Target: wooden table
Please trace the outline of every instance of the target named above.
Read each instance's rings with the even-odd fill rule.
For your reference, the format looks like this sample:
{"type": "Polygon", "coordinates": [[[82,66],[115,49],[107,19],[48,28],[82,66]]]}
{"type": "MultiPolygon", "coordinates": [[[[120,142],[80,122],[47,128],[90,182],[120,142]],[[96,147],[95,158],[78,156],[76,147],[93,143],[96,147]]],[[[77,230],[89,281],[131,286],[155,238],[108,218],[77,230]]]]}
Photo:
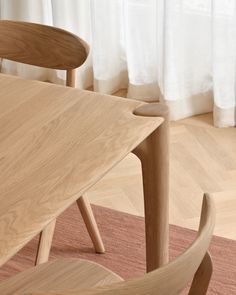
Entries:
{"type": "Polygon", "coordinates": [[[60,86],[0,74],[0,266],[9,259],[48,224],[68,207],[129,153],[133,151],[141,159],[143,171],[147,245],[147,269],[151,270],[168,261],[168,130],[168,120],[164,121],[160,116],[167,117],[167,112],[166,108],[158,104],[149,105],[142,102],[60,86]]]}

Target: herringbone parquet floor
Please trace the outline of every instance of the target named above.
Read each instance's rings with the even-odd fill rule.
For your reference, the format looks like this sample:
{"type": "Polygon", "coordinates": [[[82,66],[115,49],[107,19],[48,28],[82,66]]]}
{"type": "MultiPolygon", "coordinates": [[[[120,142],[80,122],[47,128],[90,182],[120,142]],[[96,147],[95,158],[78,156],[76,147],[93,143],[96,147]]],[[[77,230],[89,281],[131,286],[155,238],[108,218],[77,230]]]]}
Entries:
{"type": "MultiPolygon", "coordinates": [[[[198,224],[201,203],[203,192],[207,192],[211,193],[216,202],[217,216],[215,234],[233,239],[236,239],[236,128],[227,128],[221,129],[213,127],[212,120],[212,114],[204,114],[179,121],[171,123],[171,129],[170,146],[171,150],[170,157],[170,222],[181,226],[196,229],[198,224]]],[[[92,203],[137,215],[143,216],[143,207],[142,184],[140,162],[134,155],[130,154],[95,186],[90,191],[88,195],[92,203]]]]}

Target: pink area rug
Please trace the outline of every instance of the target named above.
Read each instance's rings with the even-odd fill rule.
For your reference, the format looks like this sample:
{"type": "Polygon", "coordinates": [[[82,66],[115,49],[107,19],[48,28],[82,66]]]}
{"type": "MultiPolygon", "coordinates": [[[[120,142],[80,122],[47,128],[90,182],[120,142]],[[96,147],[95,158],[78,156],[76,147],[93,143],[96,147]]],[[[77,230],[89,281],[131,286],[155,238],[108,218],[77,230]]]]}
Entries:
{"type": "MultiPolygon", "coordinates": [[[[106,254],[95,254],[89,237],[76,204],[74,204],[58,218],[50,259],[62,257],[75,257],[88,259],[104,265],[120,275],[124,278],[129,278],[142,275],[145,271],[145,253],[144,230],[144,218],[135,216],[96,206],[93,207],[106,249],[106,254]]],[[[214,237],[212,241],[210,249],[214,265],[214,271],[208,294],[231,295],[236,294],[236,241],[226,239],[219,237],[214,237]]],[[[2,280],[32,266],[34,262],[37,247],[38,237],[37,237],[29,243],[16,255],[6,264],[0,270],[0,279],[2,280]]],[[[188,247],[195,237],[196,232],[175,226],[170,226],[170,253],[171,259],[177,256],[188,247]]]]}

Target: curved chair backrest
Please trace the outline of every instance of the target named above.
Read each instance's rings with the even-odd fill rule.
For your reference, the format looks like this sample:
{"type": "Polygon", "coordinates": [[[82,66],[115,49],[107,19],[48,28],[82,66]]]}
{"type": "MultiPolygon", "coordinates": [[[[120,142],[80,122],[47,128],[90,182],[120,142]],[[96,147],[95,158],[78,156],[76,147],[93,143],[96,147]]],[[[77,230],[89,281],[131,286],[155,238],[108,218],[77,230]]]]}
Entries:
{"type": "Polygon", "coordinates": [[[186,287],[189,281],[194,277],[189,293],[191,295],[201,295],[206,294],[212,271],[212,266],[211,259],[207,251],[213,233],[215,217],[215,211],[213,202],[207,194],[205,194],[203,200],[200,224],[197,238],[187,250],[175,260],[164,266],[147,274],[140,278],[100,287],[71,292],[55,292],[49,293],[42,292],[30,293],[30,295],[79,295],[161,295],[178,295],[186,287]]]}
{"type": "Polygon", "coordinates": [[[0,57],[6,59],[18,62],[41,67],[63,70],[67,71],[67,86],[73,86],[74,82],[75,74],[73,70],[83,64],[87,57],[89,49],[88,45],[81,39],[77,36],[67,31],[54,27],[38,24],[18,21],[0,20],[0,57]]]}

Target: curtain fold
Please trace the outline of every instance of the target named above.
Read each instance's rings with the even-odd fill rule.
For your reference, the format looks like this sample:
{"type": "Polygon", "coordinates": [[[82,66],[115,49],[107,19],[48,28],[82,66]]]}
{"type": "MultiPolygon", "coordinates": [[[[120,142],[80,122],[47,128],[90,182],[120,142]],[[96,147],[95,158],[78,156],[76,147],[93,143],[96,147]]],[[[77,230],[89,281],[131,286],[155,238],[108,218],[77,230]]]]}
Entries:
{"type": "Polygon", "coordinates": [[[235,126],[236,116],[236,95],[235,91],[236,85],[236,0],[222,1],[218,0],[212,2],[212,29],[213,39],[212,54],[213,52],[212,61],[213,89],[214,95],[214,124],[220,127],[229,126],[235,126]]]}
{"type": "MultiPolygon", "coordinates": [[[[10,19],[32,21],[52,25],[66,29],[78,35],[90,44],[91,50],[88,60],[78,71],[78,87],[86,88],[93,84],[95,91],[106,93],[112,93],[121,88],[128,88],[128,98],[140,99],[147,101],[163,101],[170,107],[171,118],[175,120],[194,115],[213,111],[214,117],[214,125],[220,127],[235,126],[236,116],[235,106],[236,102],[235,86],[236,80],[236,0],[89,0],[0,0],[0,15],[2,19],[10,19]]],[[[64,73],[56,71],[41,69],[13,63],[4,60],[0,71],[15,74],[36,79],[47,80],[57,83],[64,83],[64,73]]]]}

